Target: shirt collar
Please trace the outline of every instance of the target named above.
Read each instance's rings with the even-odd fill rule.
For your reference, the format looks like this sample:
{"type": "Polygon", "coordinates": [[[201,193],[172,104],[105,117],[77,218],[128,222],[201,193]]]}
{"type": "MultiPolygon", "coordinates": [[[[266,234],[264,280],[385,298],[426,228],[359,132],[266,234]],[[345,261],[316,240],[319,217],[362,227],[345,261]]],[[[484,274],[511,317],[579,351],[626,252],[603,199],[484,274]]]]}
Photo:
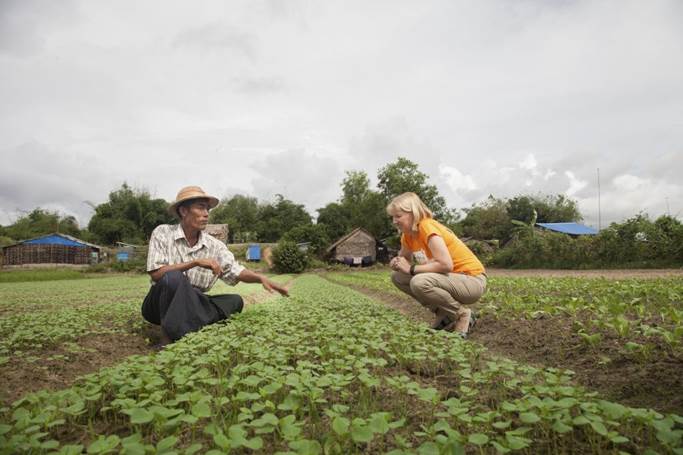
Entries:
{"type": "MultiPolygon", "coordinates": [[[[189,243],[187,239],[180,223],[178,223],[173,233],[173,237],[175,241],[183,239],[189,248],[189,243]]],[[[203,231],[199,231],[198,242],[190,249],[194,250],[198,249],[202,247],[207,246],[205,239],[205,234],[203,231]]]]}

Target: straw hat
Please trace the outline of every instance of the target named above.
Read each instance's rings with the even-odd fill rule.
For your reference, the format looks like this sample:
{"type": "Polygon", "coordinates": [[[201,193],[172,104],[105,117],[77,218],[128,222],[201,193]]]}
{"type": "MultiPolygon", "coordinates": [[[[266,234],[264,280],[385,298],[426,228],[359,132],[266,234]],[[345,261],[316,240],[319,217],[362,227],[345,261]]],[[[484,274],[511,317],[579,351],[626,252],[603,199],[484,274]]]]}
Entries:
{"type": "Polygon", "coordinates": [[[220,202],[217,198],[209,195],[202,190],[199,186],[188,186],[181,189],[178,193],[174,202],[172,202],[168,208],[168,213],[174,216],[178,217],[177,209],[178,205],[185,201],[193,199],[207,199],[209,202],[209,208],[213,208],[220,202]]]}

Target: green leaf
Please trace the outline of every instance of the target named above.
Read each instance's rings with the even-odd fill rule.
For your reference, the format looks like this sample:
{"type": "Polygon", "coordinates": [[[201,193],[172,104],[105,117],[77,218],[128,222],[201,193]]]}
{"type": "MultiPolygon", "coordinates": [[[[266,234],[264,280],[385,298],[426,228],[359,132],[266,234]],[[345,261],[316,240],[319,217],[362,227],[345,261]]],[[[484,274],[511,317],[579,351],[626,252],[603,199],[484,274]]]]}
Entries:
{"type": "Polygon", "coordinates": [[[527,412],[523,413],[520,413],[520,419],[523,423],[530,424],[535,423],[541,420],[539,416],[536,413],[532,412],[527,412]]]}
{"type": "Polygon", "coordinates": [[[388,432],[390,428],[387,419],[389,415],[385,413],[375,413],[371,418],[369,422],[369,426],[373,433],[384,434],[388,432]]]}
{"type": "Polygon", "coordinates": [[[92,454],[96,454],[109,452],[116,448],[119,445],[120,439],[117,435],[112,435],[107,437],[101,436],[95,441],[88,446],[87,453],[92,454]]]}
{"type": "Polygon", "coordinates": [[[556,420],[553,425],[552,428],[555,432],[562,434],[572,431],[572,427],[567,425],[561,421],[560,420],[556,420]]]}
{"type": "Polygon", "coordinates": [[[145,409],[141,408],[135,408],[129,411],[131,423],[135,425],[139,425],[151,422],[154,418],[153,414],[145,409]]]}
{"type": "Polygon", "coordinates": [[[439,450],[439,446],[435,443],[431,441],[430,441],[423,443],[417,450],[418,454],[421,455],[439,455],[440,451],[439,450]]]}
{"type": "Polygon", "coordinates": [[[231,447],[231,442],[229,438],[224,435],[226,434],[221,433],[217,433],[213,435],[213,440],[216,445],[222,449],[229,451],[231,447]]]}
{"type": "Polygon", "coordinates": [[[603,436],[606,436],[608,432],[604,424],[598,421],[591,421],[590,424],[594,431],[599,434],[603,436]]]}
{"type": "Polygon", "coordinates": [[[305,439],[289,442],[289,447],[294,450],[300,455],[319,455],[322,451],[322,447],[318,441],[305,439]]]}
{"type": "Polygon", "coordinates": [[[348,434],[350,422],[348,418],[342,417],[335,417],[332,422],[332,428],[334,432],[341,436],[348,434]]]}
{"type": "Polygon", "coordinates": [[[206,418],[211,417],[211,409],[208,403],[203,401],[192,406],[191,410],[191,414],[199,418],[206,418]]]}
{"type": "Polygon", "coordinates": [[[369,443],[373,438],[373,433],[369,427],[364,425],[353,425],[351,431],[351,436],[354,442],[369,443]]]}
{"type": "Polygon", "coordinates": [[[162,453],[168,451],[173,447],[174,447],[178,440],[178,438],[174,436],[169,436],[165,438],[158,442],[156,447],[157,453],[162,453]]]}
{"type": "Polygon", "coordinates": [[[621,435],[616,435],[618,436],[615,436],[610,439],[611,441],[612,442],[616,444],[620,444],[629,442],[629,439],[621,435]]]}
{"type": "Polygon", "coordinates": [[[78,455],[82,454],[84,446],[79,444],[77,445],[66,445],[61,447],[58,453],[60,455],[78,455]]]}
{"type": "Polygon", "coordinates": [[[494,427],[498,429],[504,429],[509,428],[512,422],[511,420],[506,420],[508,421],[501,421],[495,422],[491,425],[494,427]]]}
{"type": "Polygon", "coordinates": [[[572,421],[574,425],[578,425],[579,426],[588,424],[590,421],[582,415],[580,415],[576,417],[572,421]]]}
{"type": "Polygon", "coordinates": [[[258,450],[262,448],[263,446],[263,441],[261,437],[255,437],[250,439],[249,439],[245,442],[242,444],[246,447],[253,450],[258,450]]]}
{"type": "Polygon", "coordinates": [[[478,446],[481,446],[485,444],[489,441],[489,437],[487,435],[480,433],[477,433],[469,435],[468,440],[469,443],[474,444],[478,446]]]}

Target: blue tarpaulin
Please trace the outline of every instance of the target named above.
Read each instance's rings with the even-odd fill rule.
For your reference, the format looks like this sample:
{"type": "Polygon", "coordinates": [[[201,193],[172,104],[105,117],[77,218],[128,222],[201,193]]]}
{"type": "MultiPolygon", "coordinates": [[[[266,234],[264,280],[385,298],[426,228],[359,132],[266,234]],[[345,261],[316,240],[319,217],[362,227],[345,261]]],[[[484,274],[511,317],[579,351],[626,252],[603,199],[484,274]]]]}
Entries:
{"type": "Polygon", "coordinates": [[[562,223],[536,223],[536,225],[550,230],[571,235],[597,235],[599,232],[595,229],[578,223],[570,222],[566,222],[562,223]]]}
{"type": "Polygon", "coordinates": [[[85,247],[89,245],[69,239],[59,235],[52,234],[38,238],[29,240],[23,242],[21,243],[28,244],[37,244],[60,245],[80,247],[85,247]]]}

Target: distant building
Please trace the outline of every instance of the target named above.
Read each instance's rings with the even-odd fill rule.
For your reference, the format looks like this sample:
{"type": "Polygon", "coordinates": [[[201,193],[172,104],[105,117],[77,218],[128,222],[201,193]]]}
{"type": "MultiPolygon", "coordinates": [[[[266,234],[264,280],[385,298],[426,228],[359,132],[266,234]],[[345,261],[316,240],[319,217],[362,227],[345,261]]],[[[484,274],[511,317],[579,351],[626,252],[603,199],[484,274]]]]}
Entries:
{"type": "Polygon", "coordinates": [[[229,231],[228,224],[207,224],[205,232],[211,235],[226,244],[228,243],[228,237],[229,231]]]}
{"type": "Polygon", "coordinates": [[[326,254],[332,259],[348,265],[369,265],[377,261],[377,241],[373,235],[361,228],[357,228],[339,239],[326,250],[326,254]]]}
{"type": "Polygon", "coordinates": [[[571,222],[560,222],[558,223],[536,223],[535,225],[543,229],[549,230],[555,232],[567,234],[571,236],[592,235],[597,235],[599,231],[591,227],[579,223],[571,222]]]}
{"type": "Polygon", "coordinates": [[[89,243],[68,235],[59,233],[54,233],[23,241],[2,248],[3,254],[3,265],[64,264],[85,265],[99,262],[102,247],[89,243]]]}

